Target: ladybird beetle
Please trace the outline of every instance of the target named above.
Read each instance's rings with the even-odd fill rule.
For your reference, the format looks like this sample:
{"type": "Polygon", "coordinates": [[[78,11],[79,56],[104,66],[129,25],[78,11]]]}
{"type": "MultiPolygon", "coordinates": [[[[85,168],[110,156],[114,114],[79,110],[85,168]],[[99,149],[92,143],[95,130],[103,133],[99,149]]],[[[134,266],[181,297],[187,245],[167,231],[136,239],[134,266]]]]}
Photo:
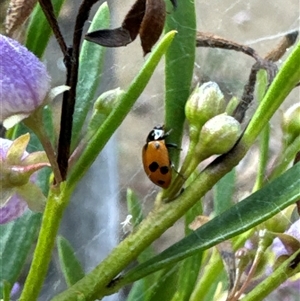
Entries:
{"type": "Polygon", "coordinates": [[[157,185],[163,188],[168,188],[171,182],[172,177],[171,162],[169,158],[168,145],[165,144],[165,138],[169,135],[170,131],[165,134],[164,126],[155,126],[148,135],[146,142],[143,148],[142,154],[144,170],[151,181],[157,185]]]}

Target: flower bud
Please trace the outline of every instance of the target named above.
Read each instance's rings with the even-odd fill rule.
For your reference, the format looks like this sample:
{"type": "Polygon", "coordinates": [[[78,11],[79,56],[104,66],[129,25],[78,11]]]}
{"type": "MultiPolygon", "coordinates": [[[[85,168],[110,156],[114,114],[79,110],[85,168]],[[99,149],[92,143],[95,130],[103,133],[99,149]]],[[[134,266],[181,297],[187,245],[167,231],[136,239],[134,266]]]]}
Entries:
{"type": "Polygon", "coordinates": [[[35,172],[43,167],[50,165],[44,152],[35,152],[30,154],[25,150],[29,141],[29,134],[21,136],[14,141],[11,141],[7,139],[0,138],[0,184],[1,188],[0,209],[0,224],[6,223],[22,215],[28,206],[35,211],[39,211],[43,210],[45,198],[38,186],[35,185],[36,180],[36,176],[35,172]]]}
{"type": "Polygon", "coordinates": [[[0,104],[0,120],[6,128],[10,128],[23,119],[29,116],[32,112],[43,104],[47,93],[50,87],[50,80],[45,67],[34,54],[30,52],[16,41],[0,34],[0,51],[1,55],[0,64],[1,75],[0,104]]]}
{"type": "Polygon", "coordinates": [[[92,116],[89,123],[88,130],[87,140],[97,131],[103,122],[113,109],[119,102],[121,98],[125,93],[124,91],[119,88],[115,88],[117,89],[110,90],[103,93],[99,96],[95,103],[94,103],[92,116]]]}
{"type": "Polygon", "coordinates": [[[195,151],[197,156],[201,157],[202,161],[212,155],[224,154],[230,150],[235,144],[240,136],[242,132],[240,123],[235,119],[225,113],[223,113],[212,118],[205,123],[202,128],[200,134],[199,141],[196,147],[195,151]]]}
{"type": "Polygon", "coordinates": [[[214,116],[224,112],[225,108],[225,102],[224,97],[221,91],[216,83],[212,82],[208,82],[201,85],[202,86],[197,85],[187,101],[185,108],[186,117],[189,122],[190,126],[190,139],[193,140],[197,139],[199,135],[199,132],[204,124],[206,122],[214,116]]]}
{"type": "Polygon", "coordinates": [[[284,134],[284,141],[285,139],[287,145],[291,144],[295,138],[299,136],[300,134],[300,103],[296,103],[287,110],[283,115],[282,125],[282,129],[284,134]]]}
{"type": "Polygon", "coordinates": [[[108,116],[113,109],[119,102],[120,98],[126,93],[118,87],[118,88],[104,92],[98,97],[94,105],[93,110],[98,112],[96,113],[99,114],[104,114],[102,115],[108,116]]]}

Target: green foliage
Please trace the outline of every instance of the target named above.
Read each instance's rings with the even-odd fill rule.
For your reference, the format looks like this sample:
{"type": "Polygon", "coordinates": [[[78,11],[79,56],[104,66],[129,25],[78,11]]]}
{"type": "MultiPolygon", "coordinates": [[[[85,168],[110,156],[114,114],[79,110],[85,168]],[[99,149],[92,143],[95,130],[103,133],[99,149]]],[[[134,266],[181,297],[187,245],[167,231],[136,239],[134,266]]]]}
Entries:
{"type": "Polygon", "coordinates": [[[57,240],[57,245],[59,258],[60,262],[60,266],[64,275],[65,280],[68,286],[70,286],[74,284],[79,280],[84,277],[84,272],[82,267],[78,259],[75,254],[74,250],[70,244],[68,240],[61,236],[59,236],[57,240]]]}
{"type": "MultiPolygon", "coordinates": [[[[1,267],[0,272],[0,278],[2,284],[4,280],[12,286],[17,280],[23,268],[29,253],[32,248],[32,243],[36,240],[37,234],[41,220],[41,214],[39,214],[28,212],[18,219],[10,223],[0,226],[1,237],[0,244],[0,250],[1,254],[0,259],[0,263],[1,267]]],[[[2,292],[2,288],[0,292],[2,292]]]]}
{"type": "MultiPolygon", "coordinates": [[[[288,168],[300,147],[300,140],[296,137],[292,143],[278,154],[277,165],[271,172],[267,184],[265,179],[269,153],[269,121],[300,79],[300,43],[294,48],[281,67],[278,74],[266,93],[266,79],[263,73],[258,74],[258,91],[259,105],[240,139],[229,152],[217,158],[199,173],[193,172],[199,163],[192,169],[193,176],[189,178],[185,190],[181,189],[186,179],[178,174],[180,192],[168,200],[168,192],[158,194],[153,208],[149,214],[145,214],[140,200],[132,190],[127,189],[127,208],[132,217],[131,224],[132,230],[106,258],[85,275],[73,249],[67,240],[57,235],[63,213],[76,186],[130,111],[138,98],[143,92],[161,59],[165,55],[165,123],[167,128],[173,130],[170,139],[179,146],[181,145],[185,120],[184,108],[191,91],[191,84],[195,59],[195,48],[196,26],[194,1],[178,1],[178,7],[174,12],[170,6],[165,29],[166,33],[145,61],[142,67],[98,129],[92,135],[72,167],[65,182],[49,186],[51,179],[49,172],[40,173],[38,181],[48,199],[46,208],[42,219],[40,214],[27,213],[15,221],[1,226],[0,257],[1,264],[0,277],[1,298],[7,299],[8,291],[18,279],[32,248],[35,248],[31,267],[20,300],[36,300],[45,278],[56,240],[62,270],[69,288],[53,297],[52,301],[92,300],[100,299],[117,291],[129,284],[133,284],[127,300],[155,301],[217,300],[217,288],[222,286],[222,293],[228,293],[226,272],[222,264],[220,242],[228,241],[232,246],[231,254],[254,237],[253,233],[265,227],[263,223],[300,199],[300,163],[288,168]],[[233,203],[233,195],[237,188],[238,165],[258,137],[260,138],[260,162],[253,193],[238,203],[233,203]],[[185,236],[158,255],[150,245],[183,216],[185,224],[185,236]],[[209,221],[194,231],[188,225],[196,218],[204,214],[202,207],[204,196],[213,188],[213,213],[209,221]],[[36,246],[34,243],[39,230],[39,236],[36,246]]],[[[72,137],[72,149],[76,149],[85,122],[95,100],[105,61],[105,48],[84,41],[81,48],[79,74],[72,137]]],[[[298,251],[279,266],[277,270],[246,295],[242,300],[262,300],[285,280],[299,272],[299,265],[291,269],[299,255],[298,251]]],[[[26,37],[26,46],[39,57],[43,56],[51,34],[50,28],[38,4],[31,16],[26,37]]],[[[105,2],[99,9],[89,29],[109,28],[110,17],[108,7],[105,2]]],[[[44,126],[52,144],[56,144],[51,106],[44,109],[44,126]]],[[[25,126],[19,125],[8,134],[12,139],[29,130],[25,126]]],[[[42,148],[39,142],[33,134],[29,151],[42,148]]],[[[64,2],[56,0],[52,2],[57,16],[64,2]]],[[[171,152],[171,157],[175,165],[179,165],[179,152],[171,152]]]]}
{"type": "Polygon", "coordinates": [[[299,191],[300,179],[296,177],[300,171],[300,164],[297,164],[271,183],[219,215],[166,250],[144,263],[133,269],[123,277],[130,282],[170,265],[215,245],[225,240],[236,236],[260,224],[296,201],[300,196],[300,189],[299,191]],[[242,215],[242,219],[238,218],[242,215]]]}
{"type": "MultiPolygon", "coordinates": [[[[79,79],[78,79],[76,104],[73,122],[72,139],[73,146],[77,145],[85,119],[94,102],[97,89],[101,80],[101,74],[105,57],[105,48],[101,46],[85,41],[83,41],[82,48],[80,54],[79,79]]],[[[93,19],[93,21],[90,26],[89,31],[93,31],[101,28],[105,28],[109,27],[110,17],[107,4],[105,1],[99,8],[93,19]]]]}

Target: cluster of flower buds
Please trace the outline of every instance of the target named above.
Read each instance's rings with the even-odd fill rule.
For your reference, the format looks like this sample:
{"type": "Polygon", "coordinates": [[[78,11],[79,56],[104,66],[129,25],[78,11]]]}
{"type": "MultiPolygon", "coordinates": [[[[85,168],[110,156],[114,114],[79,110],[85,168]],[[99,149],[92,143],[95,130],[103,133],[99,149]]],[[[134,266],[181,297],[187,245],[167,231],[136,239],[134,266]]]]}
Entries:
{"type": "Polygon", "coordinates": [[[223,154],[229,151],[235,144],[239,138],[242,132],[240,123],[234,118],[226,113],[226,106],[223,94],[216,83],[212,82],[207,82],[200,86],[198,85],[194,90],[187,101],[185,108],[185,114],[189,124],[189,134],[190,142],[187,154],[178,175],[174,181],[168,193],[169,198],[174,197],[180,190],[185,180],[189,178],[199,164],[201,162],[211,156],[223,154]]]}
{"type": "Polygon", "coordinates": [[[221,91],[216,83],[212,82],[207,82],[200,86],[200,88],[198,84],[190,96],[186,104],[185,109],[185,114],[187,119],[189,123],[189,128],[190,138],[191,142],[195,141],[199,139],[199,133],[204,124],[210,119],[215,116],[224,112],[225,110],[225,102],[224,97],[221,91]]]}
{"type": "Polygon", "coordinates": [[[226,108],[224,97],[217,84],[213,82],[208,82],[196,88],[188,100],[185,107],[186,116],[189,122],[190,136],[191,143],[195,144],[193,152],[199,159],[201,161],[215,154],[222,154],[228,152],[235,144],[241,133],[240,123],[232,117],[224,113],[226,108]]]}
{"type": "Polygon", "coordinates": [[[182,171],[188,170],[188,172],[182,176],[188,177],[200,162],[213,155],[223,154],[229,151],[237,141],[241,134],[241,127],[238,121],[225,113],[226,107],[224,97],[217,84],[213,82],[207,82],[200,86],[197,86],[186,103],[185,111],[187,119],[189,123],[189,128],[190,144],[187,156],[192,158],[187,158],[185,165],[190,165],[189,167],[185,166],[182,171]]]}

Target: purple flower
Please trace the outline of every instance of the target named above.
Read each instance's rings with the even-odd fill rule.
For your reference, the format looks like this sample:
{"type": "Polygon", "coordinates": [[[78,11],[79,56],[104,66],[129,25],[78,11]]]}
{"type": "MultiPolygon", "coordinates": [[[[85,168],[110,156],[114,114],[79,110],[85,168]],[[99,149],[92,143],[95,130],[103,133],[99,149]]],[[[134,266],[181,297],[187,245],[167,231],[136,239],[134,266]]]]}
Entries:
{"type": "Polygon", "coordinates": [[[275,238],[272,245],[272,250],[275,254],[276,258],[278,258],[285,255],[288,256],[292,255],[299,247],[300,245],[300,219],[297,220],[297,221],[293,223],[287,231],[285,231],[285,234],[275,238]]]}
{"type": "Polygon", "coordinates": [[[39,211],[43,210],[45,198],[38,186],[34,185],[37,178],[35,172],[45,166],[49,166],[48,160],[44,152],[35,152],[30,154],[24,150],[26,149],[30,138],[28,133],[25,135],[21,136],[14,141],[11,141],[7,139],[0,138],[0,184],[1,188],[0,201],[0,224],[7,223],[21,216],[28,207],[33,210],[39,211]]]}
{"type": "Polygon", "coordinates": [[[0,71],[1,75],[0,80],[0,108],[1,106],[0,115],[1,120],[6,128],[11,127],[21,120],[27,117],[37,108],[43,104],[50,87],[50,78],[45,67],[34,54],[29,51],[23,46],[16,41],[0,34],[0,51],[1,55],[0,60],[0,71]]]}

